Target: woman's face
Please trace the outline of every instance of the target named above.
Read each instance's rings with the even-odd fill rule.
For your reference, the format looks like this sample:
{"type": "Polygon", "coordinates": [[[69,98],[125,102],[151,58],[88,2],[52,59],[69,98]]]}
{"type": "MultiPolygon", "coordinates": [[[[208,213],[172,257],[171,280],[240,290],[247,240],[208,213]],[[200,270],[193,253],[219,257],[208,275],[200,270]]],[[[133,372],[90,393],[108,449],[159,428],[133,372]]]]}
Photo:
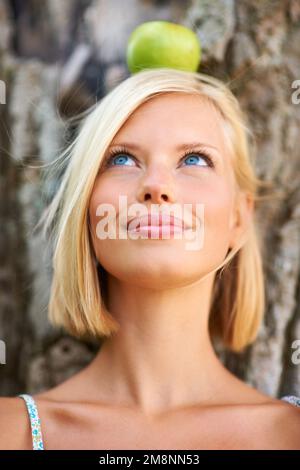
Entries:
{"type": "MultiPolygon", "coordinates": [[[[227,150],[220,115],[208,101],[196,96],[180,93],[167,93],[156,97],[143,104],[134,112],[115,136],[104,158],[113,147],[126,143],[126,151],[121,151],[107,162],[102,164],[93,189],[89,206],[89,212],[92,240],[97,259],[107,272],[120,280],[140,286],[151,288],[166,288],[183,286],[199,280],[223,261],[229,249],[234,243],[239,232],[235,222],[234,198],[235,194],[234,177],[230,154],[227,150]],[[153,232],[148,231],[147,235],[141,233],[131,237],[131,232],[127,232],[127,238],[119,239],[118,225],[121,220],[120,203],[120,196],[126,197],[127,215],[132,204],[142,204],[150,215],[151,205],[163,204],[165,209],[173,205],[182,208],[182,217],[188,220],[187,212],[192,213],[192,224],[194,229],[198,226],[198,248],[187,249],[188,242],[183,233],[178,239],[172,233],[164,238],[159,235],[152,239],[153,232]],[[107,218],[107,212],[97,216],[97,208],[103,204],[108,204],[116,211],[116,237],[98,238],[97,231],[97,224],[107,218]],[[179,147],[186,143],[192,148],[186,156],[179,147]],[[211,162],[204,156],[203,151],[211,158],[211,162]],[[202,145],[193,146],[197,142],[202,145]]],[[[134,217],[132,213],[126,222],[134,217]]],[[[136,216],[146,214],[139,212],[136,216]]],[[[135,226],[138,221],[132,221],[135,226]]]]}

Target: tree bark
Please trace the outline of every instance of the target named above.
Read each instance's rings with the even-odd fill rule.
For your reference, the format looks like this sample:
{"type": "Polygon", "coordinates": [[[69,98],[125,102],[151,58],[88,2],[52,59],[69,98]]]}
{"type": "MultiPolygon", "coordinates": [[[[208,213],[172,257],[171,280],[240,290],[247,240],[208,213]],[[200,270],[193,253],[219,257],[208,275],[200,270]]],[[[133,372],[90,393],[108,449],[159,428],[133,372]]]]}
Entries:
{"type": "Polygon", "coordinates": [[[292,361],[293,345],[300,337],[300,150],[299,144],[300,106],[292,102],[293,82],[300,78],[300,8],[297,0],[192,1],[118,0],[28,1],[7,0],[0,3],[0,78],[5,84],[5,103],[0,103],[0,227],[0,338],[6,344],[6,364],[0,364],[0,389],[2,395],[13,395],[24,392],[33,393],[52,387],[88,364],[98,349],[95,343],[81,342],[50,326],[47,319],[47,309],[51,279],[51,251],[39,232],[32,231],[43,209],[53,196],[60,181],[50,180],[44,183],[42,170],[37,166],[53,161],[76,130],[68,125],[66,119],[85,109],[103,96],[114,86],[129,75],[125,60],[126,45],[130,32],[141,22],[157,19],[181,23],[196,30],[202,46],[202,59],[199,71],[215,76],[229,83],[247,115],[257,143],[255,169],[258,176],[274,183],[283,197],[262,204],[259,209],[258,220],[262,236],[267,303],[264,321],[256,342],[241,355],[219,350],[221,360],[236,375],[271,396],[279,397],[285,394],[300,395],[300,366],[292,361]]]}

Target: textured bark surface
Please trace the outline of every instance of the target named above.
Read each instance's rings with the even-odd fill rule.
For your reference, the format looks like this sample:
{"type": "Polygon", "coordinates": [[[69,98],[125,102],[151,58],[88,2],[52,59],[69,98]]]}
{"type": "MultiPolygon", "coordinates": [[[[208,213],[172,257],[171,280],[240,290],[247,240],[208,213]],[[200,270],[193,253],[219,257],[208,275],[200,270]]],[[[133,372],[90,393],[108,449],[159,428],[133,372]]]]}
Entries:
{"type": "Polygon", "coordinates": [[[258,215],[263,244],[267,302],[265,319],[256,342],[242,355],[219,351],[220,357],[227,367],[244,380],[270,395],[300,394],[300,366],[292,362],[292,343],[300,337],[300,151],[299,143],[300,106],[292,103],[292,82],[300,77],[300,9],[298,0],[246,0],[242,2],[215,0],[174,1],[134,0],[80,0],[12,1],[5,0],[0,3],[0,78],[6,85],[6,104],[0,104],[0,338],[6,345],[6,364],[0,364],[0,395],[12,395],[26,391],[32,393],[51,387],[73,374],[89,362],[97,350],[97,344],[80,342],[60,331],[54,330],[47,321],[47,307],[51,278],[51,253],[40,233],[32,230],[43,208],[56,191],[58,181],[49,180],[44,184],[42,171],[34,166],[52,161],[75,131],[66,124],[66,118],[84,110],[129,75],[125,61],[126,42],[132,29],[142,22],[155,19],[174,21],[193,28],[198,34],[203,50],[200,71],[216,76],[230,83],[248,117],[257,142],[257,175],[273,182],[283,197],[261,204],[258,215]]]}

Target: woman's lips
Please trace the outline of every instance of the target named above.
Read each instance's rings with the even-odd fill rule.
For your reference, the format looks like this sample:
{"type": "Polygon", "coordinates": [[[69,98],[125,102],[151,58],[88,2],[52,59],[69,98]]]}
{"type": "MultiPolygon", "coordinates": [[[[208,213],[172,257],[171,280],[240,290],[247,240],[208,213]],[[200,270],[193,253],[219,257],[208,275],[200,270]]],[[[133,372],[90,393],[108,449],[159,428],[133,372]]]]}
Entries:
{"type": "Polygon", "coordinates": [[[181,219],[175,217],[171,215],[163,214],[149,214],[144,216],[134,218],[129,221],[127,225],[127,230],[130,232],[143,234],[150,238],[160,238],[171,235],[176,234],[174,233],[182,234],[184,230],[189,229],[190,225],[186,223],[181,219]]]}
{"type": "Polygon", "coordinates": [[[137,228],[128,230],[129,233],[135,233],[143,235],[148,238],[167,238],[177,233],[182,235],[183,231],[184,230],[180,227],[173,225],[155,225],[157,226],[151,225],[153,226],[144,226],[137,228]]]}

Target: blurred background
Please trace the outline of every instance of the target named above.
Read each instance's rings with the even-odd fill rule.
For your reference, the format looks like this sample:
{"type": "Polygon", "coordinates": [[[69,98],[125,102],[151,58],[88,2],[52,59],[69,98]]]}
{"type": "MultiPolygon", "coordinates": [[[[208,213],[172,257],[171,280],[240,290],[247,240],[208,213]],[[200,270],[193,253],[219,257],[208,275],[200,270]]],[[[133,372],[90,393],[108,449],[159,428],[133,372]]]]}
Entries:
{"type": "Polygon", "coordinates": [[[264,202],[259,208],[258,219],[262,242],[267,302],[264,321],[254,344],[241,354],[218,350],[222,361],[234,374],[266,393],[275,397],[291,394],[300,395],[300,352],[296,361],[295,348],[300,346],[300,107],[292,98],[294,81],[300,78],[300,2],[296,0],[96,0],[0,0],[0,72],[1,88],[0,117],[0,339],[5,347],[0,366],[0,395],[7,396],[23,393],[36,393],[63,381],[89,363],[98,349],[99,344],[79,341],[50,326],[47,319],[47,309],[51,280],[51,253],[39,231],[32,232],[45,206],[54,195],[59,183],[59,176],[43,180],[43,169],[34,167],[52,162],[76,134],[76,123],[68,120],[93,105],[129,74],[126,63],[126,44],[131,31],[142,22],[153,20],[167,20],[190,27],[197,33],[202,47],[202,58],[199,70],[228,82],[248,117],[256,142],[256,170],[258,177],[272,182],[282,197],[264,202]]]}

